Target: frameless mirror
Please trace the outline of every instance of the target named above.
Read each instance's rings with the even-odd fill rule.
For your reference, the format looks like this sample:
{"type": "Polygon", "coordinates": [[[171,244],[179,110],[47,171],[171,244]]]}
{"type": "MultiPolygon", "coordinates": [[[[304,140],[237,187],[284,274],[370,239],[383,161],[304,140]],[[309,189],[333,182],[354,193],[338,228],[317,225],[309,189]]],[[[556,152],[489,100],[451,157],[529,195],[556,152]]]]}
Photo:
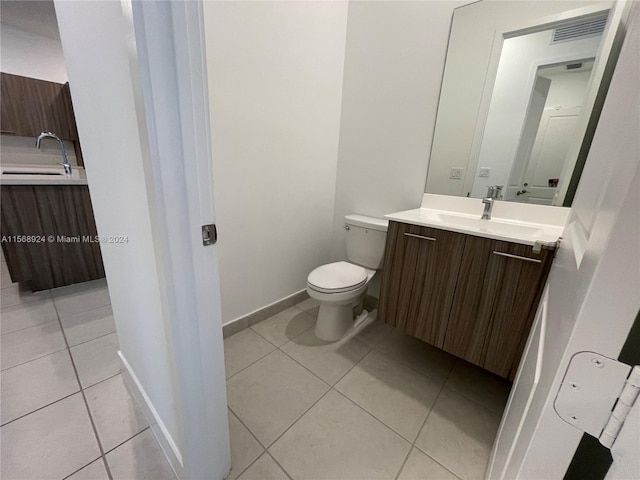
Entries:
{"type": "Polygon", "coordinates": [[[620,16],[613,3],[569,1],[542,2],[526,1],[483,1],[455,9],[452,25],[426,186],[426,192],[483,198],[489,186],[501,185],[503,200],[546,205],[570,205],[584,163],[602,99],[602,91],[606,92],[611,63],[607,61],[611,53],[620,16]]]}

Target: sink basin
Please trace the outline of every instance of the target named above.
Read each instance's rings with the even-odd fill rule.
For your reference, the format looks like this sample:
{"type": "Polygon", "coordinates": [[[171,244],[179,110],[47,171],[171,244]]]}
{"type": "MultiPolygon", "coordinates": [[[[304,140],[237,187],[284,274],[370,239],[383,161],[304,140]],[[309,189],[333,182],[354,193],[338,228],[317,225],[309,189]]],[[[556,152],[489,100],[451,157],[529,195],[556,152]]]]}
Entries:
{"type": "Polygon", "coordinates": [[[483,220],[479,218],[466,216],[440,213],[428,213],[424,215],[425,220],[440,222],[452,227],[460,227],[472,229],[482,233],[486,233],[509,236],[516,236],[537,237],[543,233],[542,229],[534,227],[522,225],[515,223],[506,222],[494,219],[490,220],[483,220]]]}
{"type": "Polygon", "coordinates": [[[49,177],[64,176],[66,175],[63,169],[59,167],[48,167],[26,166],[24,167],[16,166],[10,167],[3,167],[1,171],[2,177],[9,178],[19,176],[40,177],[38,176],[49,177]]]}

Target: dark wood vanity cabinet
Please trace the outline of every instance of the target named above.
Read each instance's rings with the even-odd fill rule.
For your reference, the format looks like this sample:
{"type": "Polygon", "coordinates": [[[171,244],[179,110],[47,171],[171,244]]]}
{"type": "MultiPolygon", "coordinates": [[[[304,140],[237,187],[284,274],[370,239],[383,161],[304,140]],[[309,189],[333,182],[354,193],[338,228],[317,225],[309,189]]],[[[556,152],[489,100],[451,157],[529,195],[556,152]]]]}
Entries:
{"type": "Polygon", "coordinates": [[[379,315],[383,321],[407,333],[503,377],[513,378],[518,365],[553,258],[554,250],[542,250],[538,255],[528,246],[391,221],[388,230],[379,307],[379,315]]]}

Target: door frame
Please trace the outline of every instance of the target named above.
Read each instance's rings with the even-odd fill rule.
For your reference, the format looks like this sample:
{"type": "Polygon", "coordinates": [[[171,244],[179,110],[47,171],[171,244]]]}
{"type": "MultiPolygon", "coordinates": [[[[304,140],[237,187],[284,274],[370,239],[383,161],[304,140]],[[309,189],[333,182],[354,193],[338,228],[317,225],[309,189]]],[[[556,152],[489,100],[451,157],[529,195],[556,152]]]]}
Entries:
{"type": "Polygon", "coordinates": [[[180,398],[184,436],[182,472],[177,472],[184,478],[223,478],[231,468],[228,422],[217,245],[203,246],[202,225],[215,224],[213,191],[214,187],[203,10],[201,2],[151,2],[123,0],[123,10],[130,10],[134,29],[138,63],[146,113],[150,151],[153,160],[150,165],[157,205],[156,220],[164,238],[160,269],[168,285],[167,298],[180,398]]]}

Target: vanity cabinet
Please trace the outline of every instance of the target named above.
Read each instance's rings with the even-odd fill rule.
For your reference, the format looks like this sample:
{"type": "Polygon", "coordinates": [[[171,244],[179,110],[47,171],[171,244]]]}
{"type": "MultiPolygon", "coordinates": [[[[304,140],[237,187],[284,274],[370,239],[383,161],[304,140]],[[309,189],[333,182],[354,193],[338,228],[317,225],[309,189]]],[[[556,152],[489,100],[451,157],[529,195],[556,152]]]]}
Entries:
{"type": "Polygon", "coordinates": [[[554,255],[554,250],[544,249],[536,255],[531,246],[500,241],[442,230],[390,221],[388,232],[380,297],[379,314],[383,321],[411,335],[501,376],[513,379],[517,368],[554,255]]]}

